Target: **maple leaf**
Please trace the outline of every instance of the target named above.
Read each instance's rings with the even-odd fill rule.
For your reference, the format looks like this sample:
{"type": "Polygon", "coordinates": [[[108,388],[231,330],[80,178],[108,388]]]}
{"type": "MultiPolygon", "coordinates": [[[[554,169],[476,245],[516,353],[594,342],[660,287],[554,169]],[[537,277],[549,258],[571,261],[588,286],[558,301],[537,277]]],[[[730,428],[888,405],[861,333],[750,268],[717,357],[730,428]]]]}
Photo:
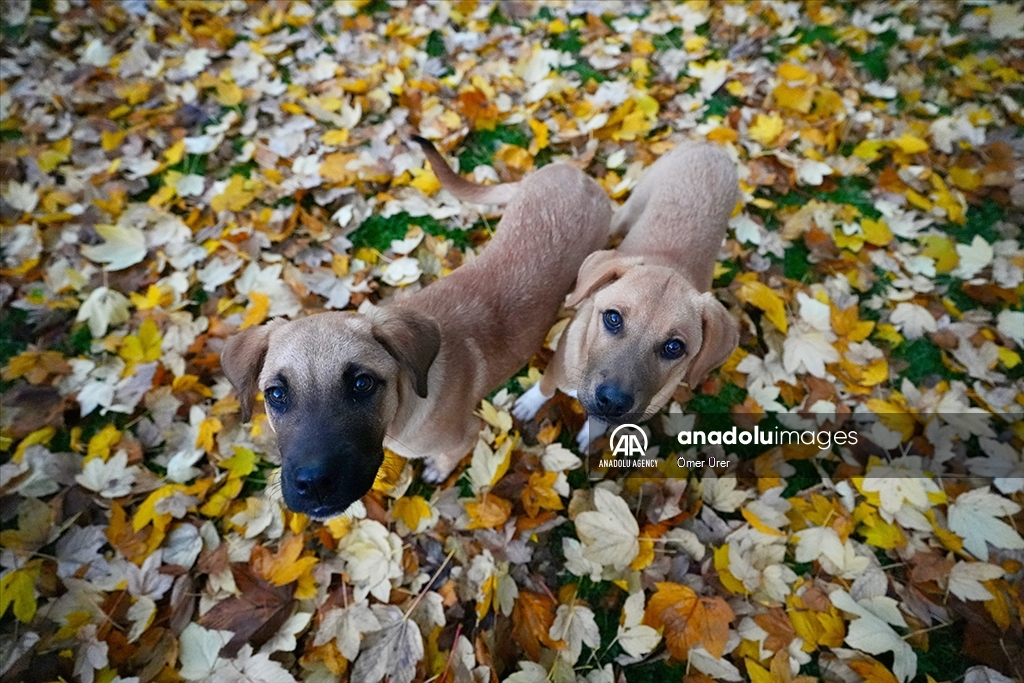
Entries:
{"type": "Polygon", "coordinates": [[[530,517],[536,517],[541,509],[550,510],[562,510],[564,506],[558,494],[553,488],[558,478],[558,472],[532,472],[526,486],[520,495],[525,509],[530,517]]]}
{"type": "Polygon", "coordinates": [[[639,528],[635,518],[622,498],[602,488],[596,488],[593,493],[595,510],[581,513],[575,519],[576,530],[583,545],[583,555],[589,560],[616,570],[622,570],[632,562],[639,552],[639,528]]]}
{"type": "Polygon", "coordinates": [[[405,619],[403,613],[396,607],[388,605],[375,605],[373,609],[381,628],[368,634],[364,640],[362,652],[355,662],[351,678],[352,683],[377,683],[386,677],[395,683],[410,683],[416,675],[417,664],[424,656],[423,637],[415,621],[405,619]]]}
{"type": "Polygon", "coordinates": [[[630,595],[625,602],[623,607],[622,622],[618,627],[617,640],[624,651],[632,657],[638,658],[651,652],[657,646],[661,639],[660,634],[653,628],[641,623],[644,615],[644,595],[641,590],[630,595]]]}
{"type": "Polygon", "coordinates": [[[691,648],[702,646],[714,657],[719,658],[723,655],[729,636],[729,627],[734,617],[733,611],[721,597],[700,597],[688,586],[667,582],[656,583],[656,591],[648,601],[644,620],[646,624],[655,628],[664,628],[663,636],[669,651],[677,660],[687,660],[691,648]]]}
{"type": "Polygon", "coordinates": [[[906,622],[895,606],[896,602],[888,598],[877,598],[871,601],[856,602],[845,590],[840,589],[832,592],[829,597],[832,603],[839,609],[857,615],[858,619],[853,620],[850,624],[845,639],[846,644],[870,654],[879,654],[883,652],[892,652],[894,657],[893,672],[900,681],[907,681],[915,676],[917,668],[917,657],[910,645],[905,641],[891,628],[890,624],[907,628],[906,622]]]}
{"type": "Polygon", "coordinates": [[[558,653],[559,658],[564,659],[568,664],[575,665],[578,661],[584,644],[595,650],[601,643],[600,633],[592,610],[580,604],[574,603],[570,605],[559,605],[548,633],[548,637],[563,644],[558,653]]]}
{"type": "Polygon", "coordinates": [[[976,557],[987,561],[989,557],[988,544],[1005,549],[1024,549],[1024,538],[1012,527],[997,517],[1014,515],[1021,510],[1021,506],[1001,496],[991,493],[987,487],[964,492],[948,507],[948,528],[963,539],[964,548],[976,557]]]}
{"type": "Polygon", "coordinates": [[[105,264],[105,269],[111,271],[122,270],[141,262],[145,258],[147,251],[145,236],[143,232],[136,227],[117,225],[97,225],[95,229],[105,240],[103,244],[95,246],[82,246],[81,253],[91,260],[105,264]]]}
{"type": "Polygon", "coordinates": [[[199,619],[199,625],[230,635],[219,649],[224,657],[229,657],[239,652],[243,645],[248,644],[258,646],[269,640],[289,617],[292,610],[292,599],[296,588],[291,584],[275,586],[256,574],[247,565],[235,564],[230,569],[239,593],[218,603],[199,619]]]}
{"type": "Polygon", "coordinates": [[[336,608],[329,611],[324,615],[314,640],[314,646],[320,646],[334,639],[342,656],[351,661],[358,655],[362,636],[373,631],[381,630],[382,626],[375,613],[366,602],[359,602],[344,608],[336,608]]]}

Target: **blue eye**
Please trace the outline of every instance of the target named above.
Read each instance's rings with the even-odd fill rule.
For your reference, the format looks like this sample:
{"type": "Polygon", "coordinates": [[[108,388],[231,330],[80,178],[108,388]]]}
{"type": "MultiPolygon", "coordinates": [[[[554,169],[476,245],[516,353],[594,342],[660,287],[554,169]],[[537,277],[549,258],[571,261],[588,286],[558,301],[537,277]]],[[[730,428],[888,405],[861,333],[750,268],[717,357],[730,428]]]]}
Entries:
{"type": "Polygon", "coordinates": [[[611,309],[603,312],[603,322],[606,329],[613,334],[617,334],[623,328],[623,317],[618,311],[611,309]]]}
{"type": "Polygon", "coordinates": [[[366,393],[372,390],[375,385],[374,379],[368,375],[358,375],[353,382],[353,389],[358,393],[366,393]]]}
{"type": "Polygon", "coordinates": [[[661,355],[666,359],[672,360],[680,358],[684,354],[686,349],[685,344],[681,339],[671,339],[664,344],[661,350],[661,355]]]}
{"type": "Polygon", "coordinates": [[[264,396],[267,403],[272,407],[278,409],[283,408],[287,401],[287,394],[284,388],[277,386],[268,387],[264,392],[264,396]]]}

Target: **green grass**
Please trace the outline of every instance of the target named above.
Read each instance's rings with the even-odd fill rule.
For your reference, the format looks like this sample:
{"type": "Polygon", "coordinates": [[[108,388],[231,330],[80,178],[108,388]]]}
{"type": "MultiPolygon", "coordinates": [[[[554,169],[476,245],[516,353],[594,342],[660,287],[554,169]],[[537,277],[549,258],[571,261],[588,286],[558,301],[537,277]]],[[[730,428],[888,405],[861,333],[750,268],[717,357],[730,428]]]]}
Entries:
{"type": "Polygon", "coordinates": [[[411,226],[419,226],[425,233],[452,240],[457,248],[464,249],[469,245],[469,231],[447,229],[444,224],[429,216],[411,216],[407,213],[403,212],[389,217],[373,215],[368,218],[349,236],[355,247],[366,247],[383,251],[389,248],[392,240],[404,239],[411,226]]]}
{"type": "Polygon", "coordinates": [[[464,149],[458,156],[460,164],[460,172],[466,173],[471,171],[480,165],[490,165],[494,154],[503,142],[525,148],[529,148],[530,138],[524,130],[515,126],[500,125],[491,130],[480,130],[471,132],[463,142],[464,149]]]}

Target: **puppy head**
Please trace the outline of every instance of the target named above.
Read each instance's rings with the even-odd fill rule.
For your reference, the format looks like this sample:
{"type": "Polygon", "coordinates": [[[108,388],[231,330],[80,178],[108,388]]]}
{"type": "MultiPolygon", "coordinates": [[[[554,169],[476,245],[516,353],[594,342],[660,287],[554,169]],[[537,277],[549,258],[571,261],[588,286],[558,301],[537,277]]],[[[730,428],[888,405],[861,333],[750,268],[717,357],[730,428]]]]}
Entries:
{"type": "Polygon", "coordinates": [[[383,459],[383,439],[403,400],[412,400],[411,392],[426,398],[428,371],[440,348],[440,332],[432,318],[406,309],[380,309],[372,317],[346,313],[325,313],[290,322],[276,321],[241,332],[227,341],[220,360],[225,374],[238,392],[244,420],[250,418],[254,394],[262,390],[269,423],[275,432],[282,457],[282,491],[288,508],[322,520],[339,514],[369,491],[383,459]]]}
{"type": "Polygon", "coordinates": [[[579,310],[586,318],[581,362],[583,373],[578,390],[579,400],[590,414],[612,423],[646,418],[667,402],[681,380],[695,385],[730,355],[738,341],[738,325],[711,293],[701,293],[678,271],[669,267],[640,265],[612,257],[600,257],[597,272],[580,273],[579,284],[590,287],[579,297],[579,288],[569,299],[588,303],[579,310]]]}

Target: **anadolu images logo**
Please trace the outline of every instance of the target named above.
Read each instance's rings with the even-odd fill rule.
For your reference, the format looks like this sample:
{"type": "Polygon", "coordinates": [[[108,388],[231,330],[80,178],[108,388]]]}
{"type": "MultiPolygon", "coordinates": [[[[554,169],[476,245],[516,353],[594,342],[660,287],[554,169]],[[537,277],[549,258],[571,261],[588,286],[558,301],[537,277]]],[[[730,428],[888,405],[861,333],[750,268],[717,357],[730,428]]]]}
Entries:
{"type": "Polygon", "coordinates": [[[636,424],[625,423],[615,428],[611,433],[610,442],[613,457],[630,458],[642,458],[646,453],[648,446],[648,438],[645,432],[636,424]]]}

